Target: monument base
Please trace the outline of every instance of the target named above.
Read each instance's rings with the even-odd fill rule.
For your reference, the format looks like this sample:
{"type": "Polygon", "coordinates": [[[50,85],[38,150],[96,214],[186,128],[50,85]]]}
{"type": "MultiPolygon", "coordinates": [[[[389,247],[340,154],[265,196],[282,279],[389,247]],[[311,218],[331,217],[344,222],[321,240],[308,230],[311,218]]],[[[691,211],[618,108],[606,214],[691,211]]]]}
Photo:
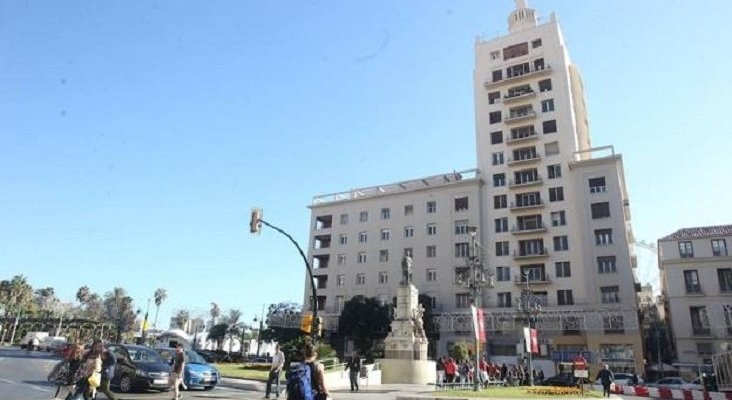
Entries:
{"type": "Polygon", "coordinates": [[[389,358],[377,360],[380,364],[382,384],[414,384],[427,385],[434,384],[436,380],[436,362],[431,360],[392,359],[389,358]]]}

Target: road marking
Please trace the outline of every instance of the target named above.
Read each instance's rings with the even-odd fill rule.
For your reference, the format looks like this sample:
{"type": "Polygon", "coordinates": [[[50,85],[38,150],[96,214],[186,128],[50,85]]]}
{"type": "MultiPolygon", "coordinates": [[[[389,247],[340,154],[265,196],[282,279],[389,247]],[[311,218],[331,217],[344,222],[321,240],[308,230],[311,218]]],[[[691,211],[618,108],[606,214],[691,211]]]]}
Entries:
{"type": "Polygon", "coordinates": [[[8,384],[15,384],[15,382],[7,379],[1,378],[0,377],[0,381],[8,384]]]}
{"type": "Polygon", "coordinates": [[[52,390],[45,388],[41,387],[33,385],[32,384],[31,388],[36,390],[45,392],[49,392],[52,390]]]}

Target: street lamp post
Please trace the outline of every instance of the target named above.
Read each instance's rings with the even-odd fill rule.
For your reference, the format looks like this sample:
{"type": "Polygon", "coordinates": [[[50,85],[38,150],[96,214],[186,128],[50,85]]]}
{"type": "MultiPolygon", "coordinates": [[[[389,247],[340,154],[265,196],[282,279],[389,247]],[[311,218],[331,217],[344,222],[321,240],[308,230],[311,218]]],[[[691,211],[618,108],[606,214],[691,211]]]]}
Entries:
{"type": "MultiPolygon", "coordinates": [[[[533,329],[533,312],[541,310],[541,303],[538,297],[534,296],[530,288],[530,273],[520,273],[526,285],[521,297],[519,304],[519,310],[525,312],[529,330],[533,329]]],[[[528,354],[527,358],[528,364],[529,387],[534,385],[533,376],[533,363],[531,346],[526,346],[525,342],[525,348],[528,347],[528,354]]]]}
{"type": "Polygon", "coordinates": [[[258,322],[256,315],[253,319],[254,324],[255,323],[259,322],[259,330],[257,332],[257,347],[256,354],[258,358],[260,356],[261,340],[261,333],[263,329],[264,317],[264,310],[265,306],[263,304],[262,309],[262,313],[260,318],[258,322]]]}

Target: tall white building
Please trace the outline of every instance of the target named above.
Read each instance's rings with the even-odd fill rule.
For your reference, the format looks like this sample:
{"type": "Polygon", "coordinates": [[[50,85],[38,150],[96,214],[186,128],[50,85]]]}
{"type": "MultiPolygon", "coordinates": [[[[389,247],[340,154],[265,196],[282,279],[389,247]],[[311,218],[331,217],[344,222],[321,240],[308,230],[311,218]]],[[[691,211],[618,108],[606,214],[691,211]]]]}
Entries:
{"type": "MultiPolygon", "coordinates": [[[[317,197],[311,206],[312,216],[310,257],[317,266],[318,305],[326,314],[337,315],[344,301],[357,294],[390,299],[398,283],[401,257],[405,252],[413,252],[416,287],[433,298],[442,335],[436,351],[443,355],[451,343],[469,340],[471,327],[466,318],[471,296],[454,278],[464,271],[468,245],[467,226],[478,226],[484,262],[494,271],[495,287],[482,292],[489,339],[487,351],[491,357],[520,357],[519,333],[527,318],[516,309],[528,282],[534,298],[543,306],[535,317],[542,345],[542,356],[556,361],[571,359],[581,351],[595,361],[609,362],[617,370],[642,368],[642,351],[638,320],[629,205],[621,157],[609,146],[591,149],[582,83],[578,69],[572,64],[556,17],[539,24],[534,10],[520,0],[508,18],[510,34],[489,40],[477,39],[475,46],[474,92],[478,167],[475,176],[453,173],[317,197]]],[[[310,299],[308,284],[304,298],[310,299]]]]}

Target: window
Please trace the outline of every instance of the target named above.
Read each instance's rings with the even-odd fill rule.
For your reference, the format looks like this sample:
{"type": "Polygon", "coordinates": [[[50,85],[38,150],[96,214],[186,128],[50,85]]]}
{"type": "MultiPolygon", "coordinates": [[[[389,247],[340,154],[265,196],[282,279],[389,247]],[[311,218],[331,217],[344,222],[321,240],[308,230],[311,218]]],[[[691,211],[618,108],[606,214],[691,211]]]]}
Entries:
{"type": "Polygon", "coordinates": [[[732,268],[718,268],[717,271],[720,291],[725,293],[732,292],[732,268]]]}
{"type": "Polygon", "coordinates": [[[506,266],[498,266],[500,267],[496,267],[496,280],[499,281],[510,281],[510,267],[506,266]]]}
{"type": "Polygon", "coordinates": [[[502,80],[502,70],[498,69],[500,70],[496,70],[492,71],[492,82],[496,82],[502,80]]]}
{"type": "Polygon", "coordinates": [[[686,291],[687,294],[696,294],[702,292],[697,270],[684,270],[683,273],[686,291]]]}
{"type": "Polygon", "coordinates": [[[339,244],[342,245],[347,245],[348,239],[348,235],[346,234],[340,234],[339,237],[339,244]]]}
{"type": "Polygon", "coordinates": [[[513,45],[503,48],[503,55],[504,61],[510,59],[528,54],[529,51],[528,42],[524,42],[517,44],[513,45]]]}
{"type": "Polygon", "coordinates": [[[408,226],[404,227],[404,237],[406,238],[415,236],[414,235],[414,227],[412,226],[408,226]]]}
{"type": "Polygon", "coordinates": [[[387,249],[383,249],[379,251],[379,261],[382,262],[388,262],[389,258],[389,252],[387,249]]]}
{"type": "Polygon", "coordinates": [[[492,153],[492,165],[500,165],[504,164],[504,156],[503,152],[494,152],[496,153],[492,153]]]}
{"type": "Polygon", "coordinates": [[[545,134],[553,133],[557,132],[557,129],[556,120],[549,120],[547,121],[543,121],[542,126],[544,135],[545,134]]]}
{"type": "Polygon", "coordinates": [[[492,92],[488,93],[488,98],[489,104],[495,104],[500,98],[500,92],[498,91],[496,92],[492,92]]]}
{"type": "Polygon", "coordinates": [[[404,208],[404,214],[405,216],[409,216],[413,214],[414,207],[412,206],[414,205],[405,205],[404,208]]]}
{"type": "Polygon", "coordinates": [[[361,264],[366,263],[367,259],[366,252],[359,252],[358,255],[358,263],[361,264]]]}
{"type": "Polygon", "coordinates": [[[599,203],[591,203],[591,211],[592,219],[610,218],[610,209],[609,202],[601,202],[599,203]]]}
{"type": "Polygon", "coordinates": [[[500,51],[496,50],[497,51],[492,51],[490,52],[490,56],[491,60],[495,60],[499,58],[500,56],[500,51]]]}
{"type": "Polygon", "coordinates": [[[499,292],[498,295],[498,302],[497,307],[504,308],[510,308],[512,307],[511,300],[511,293],[509,292],[499,292]]]}
{"type": "Polygon", "coordinates": [[[433,223],[429,223],[431,224],[427,224],[427,235],[436,235],[437,233],[437,225],[433,223]]]}
{"type": "Polygon", "coordinates": [[[510,242],[506,241],[495,242],[495,255],[498,256],[508,256],[509,254],[509,243],[510,242]]]}
{"type": "Polygon", "coordinates": [[[390,217],[390,209],[388,208],[382,208],[381,211],[381,219],[384,220],[388,220],[390,217]]]}
{"type": "Polygon", "coordinates": [[[388,272],[384,271],[380,271],[378,275],[378,283],[384,285],[388,283],[388,272]]]}
{"type": "Polygon", "coordinates": [[[594,231],[596,245],[600,246],[605,245],[610,245],[613,243],[612,236],[612,229],[599,229],[594,231]]]}
{"type": "Polygon", "coordinates": [[[336,313],[340,313],[342,311],[344,303],[344,296],[340,295],[338,296],[336,296],[336,306],[335,304],[336,309],[336,313]]]}
{"type": "Polygon", "coordinates": [[[712,365],[712,355],[715,353],[713,343],[707,342],[699,342],[701,343],[696,343],[697,353],[702,359],[702,364],[712,365]]]}
{"type": "Polygon", "coordinates": [[[726,244],[726,241],[723,239],[713,239],[712,241],[711,239],[712,254],[713,256],[718,257],[722,256],[723,257],[728,255],[726,244]]]}
{"type": "Polygon", "coordinates": [[[605,334],[620,334],[624,333],[624,317],[621,315],[611,315],[607,316],[603,316],[603,326],[605,334]]]}
{"type": "Polygon", "coordinates": [[[361,211],[359,215],[359,220],[360,222],[364,222],[368,221],[368,212],[366,211],[361,211]]]}
{"type": "Polygon", "coordinates": [[[340,224],[343,225],[347,225],[348,223],[348,219],[349,215],[347,214],[340,214],[340,224]]]}
{"type": "Polygon", "coordinates": [[[337,264],[341,266],[346,264],[346,255],[344,254],[339,254],[337,257],[337,264]]]}
{"type": "Polygon", "coordinates": [[[428,201],[427,204],[427,213],[436,213],[437,209],[437,206],[436,201],[428,201]]]}
{"type": "Polygon", "coordinates": [[[601,257],[597,257],[598,273],[602,274],[609,273],[613,273],[617,272],[616,263],[616,256],[603,256],[601,257]]]}
{"type": "Polygon", "coordinates": [[[502,121],[502,115],[501,111],[494,111],[489,113],[489,120],[490,124],[494,124],[499,123],[502,121]]]}
{"type": "Polygon", "coordinates": [[[493,186],[496,187],[501,187],[506,185],[506,178],[505,173],[501,173],[497,174],[493,174],[493,186]]]}
{"type": "Polygon", "coordinates": [[[503,143],[503,138],[502,131],[494,131],[496,132],[491,132],[491,144],[498,144],[503,143]]]}
{"type": "Polygon", "coordinates": [[[469,243],[465,242],[460,242],[462,243],[457,243],[454,245],[455,249],[455,257],[458,258],[467,258],[469,255],[469,243]]]}
{"type": "Polygon", "coordinates": [[[455,234],[458,235],[468,234],[469,224],[468,220],[457,220],[459,221],[455,221],[455,234]]]}
{"type": "Polygon", "coordinates": [[[386,241],[390,240],[390,230],[388,229],[381,229],[380,234],[381,239],[382,241],[386,241]]]}
{"type": "Polygon", "coordinates": [[[506,217],[501,217],[503,218],[498,218],[494,220],[495,224],[495,231],[496,233],[507,232],[508,230],[508,218],[506,217]]]}
{"type": "Polygon", "coordinates": [[[404,248],[403,252],[403,256],[406,257],[413,257],[413,248],[404,248]]]}
{"type": "Polygon", "coordinates": [[[693,246],[691,241],[685,241],[683,242],[679,242],[678,244],[680,257],[683,258],[692,258],[694,257],[693,246]]]}
{"type": "Polygon", "coordinates": [[[522,240],[518,242],[519,250],[518,255],[522,256],[541,255],[546,254],[546,249],[544,248],[543,239],[532,239],[530,240],[522,240]]]}
{"type": "Polygon", "coordinates": [[[555,265],[555,274],[557,278],[562,278],[571,277],[571,273],[570,262],[566,261],[562,261],[564,262],[556,262],[555,265]]]}
{"type": "Polygon", "coordinates": [[[527,193],[516,194],[516,207],[525,207],[541,205],[542,203],[539,192],[531,192],[527,193]]]}
{"type": "Polygon", "coordinates": [[[594,194],[595,193],[602,193],[606,192],[606,184],[605,179],[604,177],[601,177],[597,178],[593,178],[589,179],[589,185],[590,193],[594,194]]]}
{"type": "Polygon", "coordinates": [[[723,313],[727,335],[732,335],[732,305],[728,304],[723,304],[723,313]]]}
{"type": "Polygon", "coordinates": [[[435,258],[436,256],[436,246],[434,245],[428,245],[430,246],[426,246],[426,257],[429,258],[435,258]]]}
{"type": "Polygon", "coordinates": [[[552,226],[565,226],[566,224],[566,214],[564,210],[561,211],[551,212],[551,216],[552,226]]]}
{"type": "Polygon", "coordinates": [[[527,169],[514,172],[514,184],[527,184],[533,182],[539,181],[541,179],[536,168],[530,168],[532,169],[527,169]]]}
{"type": "Polygon", "coordinates": [[[546,79],[538,82],[539,90],[541,92],[551,91],[552,90],[552,86],[551,79],[546,79]]]}
{"type": "Polygon", "coordinates": [[[336,280],[336,286],[341,287],[345,285],[345,276],[341,274],[342,275],[337,275],[336,280]]]}
{"type": "Polygon", "coordinates": [[[561,165],[559,164],[554,164],[556,165],[551,165],[547,166],[547,171],[549,180],[550,179],[554,179],[559,178],[562,176],[561,171],[561,165]]]}
{"type": "Polygon", "coordinates": [[[547,112],[553,112],[554,110],[554,104],[553,99],[549,99],[541,101],[541,104],[542,112],[546,113],[547,112]]]}
{"type": "Polygon", "coordinates": [[[536,48],[542,46],[542,40],[541,38],[537,38],[539,39],[532,40],[531,44],[532,48],[536,48]]]}
{"type": "Polygon", "coordinates": [[[360,273],[356,275],[356,285],[358,286],[365,285],[366,281],[366,276],[364,273],[360,273]]]}
{"type": "Polygon", "coordinates": [[[558,290],[557,293],[557,304],[561,306],[562,305],[573,305],[574,303],[572,290],[558,290]]]}
{"type": "Polygon", "coordinates": [[[546,143],[544,144],[545,154],[547,157],[559,154],[559,146],[558,142],[549,142],[551,143],[546,143]]]}
{"type": "Polygon", "coordinates": [[[554,251],[563,251],[568,250],[568,236],[565,235],[561,236],[553,236],[554,251]]]}
{"type": "Polygon", "coordinates": [[[552,187],[554,188],[549,188],[549,198],[550,202],[554,202],[563,201],[564,199],[563,191],[563,187],[552,187]]]}
{"type": "Polygon", "coordinates": [[[362,243],[366,243],[367,241],[368,236],[367,232],[363,231],[361,232],[359,232],[359,242],[362,243]]]}
{"type": "Polygon", "coordinates": [[[708,335],[711,333],[707,311],[705,306],[689,306],[691,324],[693,334],[698,335],[708,335]]]}
{"type": "Polygon", "coordinates": [[[526,282],[527,280],[530,282],[542,282],[546,281],[546,276],[544,264],[538,264],[536,265],[521,265],[520,270],[521,275],[520,278],[521,282],[526,282]]]}
{"type": "Polygon", "coordinates": [[[619,286],[606,286],[601,288],[601,299],[602,303],[607,304],[614,304],[620,302],[619,297],[619,286]]]}
{"type": "Polygon", "coordinates": [[[458,293],[460,294],[456,294],[456,308],[466,308],[470,306],[470,295],[467,293],[458,293]]]}
{"type": "Polygon", "coordinates": [[[437,281],[437,271],[434,269],[427,269],[426,272],[426,280],[429,282],[433,282],[437,281]]]}
{"type": "Polygon", "coordinates": [[[462,197],[454,199],[454,207],[456,212],[468,211],[469,207],[469,201],[468,197],[462,197]]]}
{"type": "Polygon", "coordinates": [[[507,206],[507,195],[496,195],[498,196],[494,196],[494,209],[499,209],[506,208],[507,206]]]}
{"type": "Polygon", "coordinates": [[[535,60],[534,59],[533,65],[534,63],[534,70],[538,71],[543,70],[544,70],[545,66],[545,63],[543,58],[539,58],[535,60]]]}

